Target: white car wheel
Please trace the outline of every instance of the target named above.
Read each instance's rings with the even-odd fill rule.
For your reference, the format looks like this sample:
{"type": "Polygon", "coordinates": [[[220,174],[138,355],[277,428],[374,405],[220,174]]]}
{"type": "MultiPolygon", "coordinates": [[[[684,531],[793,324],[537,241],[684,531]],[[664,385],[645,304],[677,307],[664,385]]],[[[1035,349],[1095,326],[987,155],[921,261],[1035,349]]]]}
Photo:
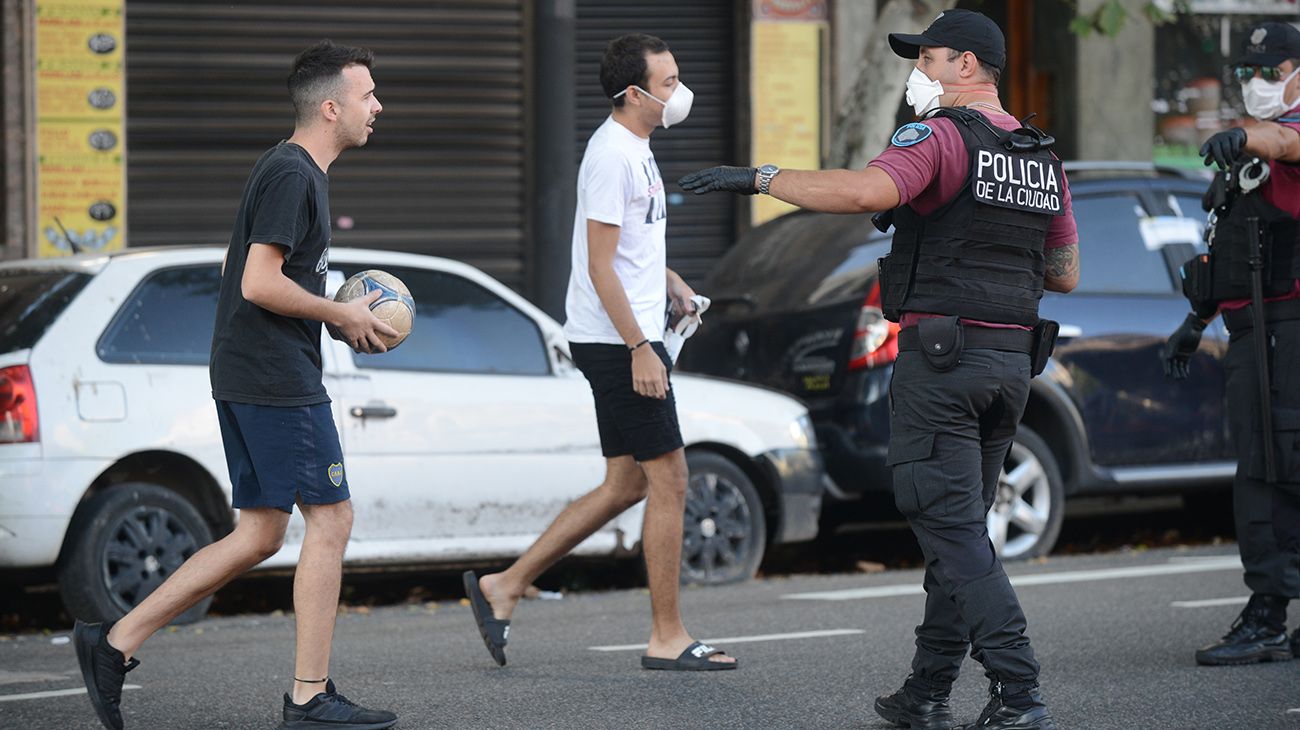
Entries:
{"type": "MultiPolygon", "coordinates": [[[[211,530],[199,513],[185,498],[161,486],[141,483],[126,483],[109,488],[90,499],[80,508],[69,531],[59,578],[64,605],[73,617],[89,621],[109,621],[118,619],[142,601],[191,556],[212,541],[211,530]]],[[[211,602],[209,596],[178,617],[173,623],[189,623],[204,617],[211,602]]]]}
{"type": "Polygon", "coordinates": [[[717,585],[744,581],[754,577],[765,551],[766,531],[762,502],[750,479],[732,462],[721,455],[709,452],[691,452],[687,457],[690,475],[686,494],[681,565],[681,582],[717,585]]]}

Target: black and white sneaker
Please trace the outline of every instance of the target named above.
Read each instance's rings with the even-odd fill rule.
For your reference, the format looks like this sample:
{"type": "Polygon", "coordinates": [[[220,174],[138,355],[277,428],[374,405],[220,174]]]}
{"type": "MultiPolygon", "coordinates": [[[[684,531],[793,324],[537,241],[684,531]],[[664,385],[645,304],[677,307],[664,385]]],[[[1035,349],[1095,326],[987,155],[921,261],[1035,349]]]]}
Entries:
{"type": "Polygon", "coordinates": [[[110,730],[122,730],[124,726],[120,710],[121,695],[126,673],[138,666],[140,662],[134,658],[127,662],[123,654],[108,643],[107,636],[113,624],[88,624],[77,620],[74,627],[73,639],[79,664],[91,703],[101,723],[110,730]]]}
{"type": "Polygon", "coordinates": [[[326,691],[318,694],[303,705],[294,704],[291,697],[286,692],[284,699],[282,730],[384,730],[393,726],[397,720],[397,716],[391,712],[366,709],[352,702],[337,692],[333,680],[328,680],[326,686],[326,691]]]}

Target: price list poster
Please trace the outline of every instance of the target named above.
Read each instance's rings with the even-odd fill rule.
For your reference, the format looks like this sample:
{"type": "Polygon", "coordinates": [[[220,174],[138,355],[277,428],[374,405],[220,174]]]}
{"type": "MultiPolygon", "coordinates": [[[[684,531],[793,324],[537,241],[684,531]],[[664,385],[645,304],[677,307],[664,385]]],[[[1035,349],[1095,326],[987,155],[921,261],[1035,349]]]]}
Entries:
{"type": "MultiPolygon", "coordinates": [[[[751,164],[771,163],[783,168],[814,170],[821,168],[822,104],[822,82],[829,12],[827,0],[752,0],[751,48],[752,142],[751,164]]],[[[751,224],[757,225],[798,208],[769,196],[756,196],[751,209],[751,224]]]]}
{"type": "Polygon", "coordinates": [[[35,50],[37,198],[37,254],[41,257],[65,256],[76,252],[107,252],[124,247],[126,207],[124,100],[124,0],[37,0],[35,7],[35,50]]]}

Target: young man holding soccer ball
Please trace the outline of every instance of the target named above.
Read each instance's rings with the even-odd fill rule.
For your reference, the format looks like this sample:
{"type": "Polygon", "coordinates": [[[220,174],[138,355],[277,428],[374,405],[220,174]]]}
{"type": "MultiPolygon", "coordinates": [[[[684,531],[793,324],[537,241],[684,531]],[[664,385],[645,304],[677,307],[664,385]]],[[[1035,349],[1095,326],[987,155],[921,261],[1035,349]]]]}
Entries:
{"type": "Polygon", "coordinates": [[[337,693],[328,670],[344,552],[352,524],[352,510],[339,441],[322,378],[320,345],[322,321],[359,352],[385,352],[381,337],[398,335],[368,309],[381,291],[342,304],[324,297],[330,245],[327,169],[344,150],[364,145],[382,108],[374,94],[371,51],[321,42],[296,57],[287,83],[296,112],[294,135],[261,156],[248,179],[223,268],[210,363],[211,380],[233,488],[233,507],[240,510],[237,528],[229,535],[197,552],[133,610],[114,624],[76,624],[74,641],[91,702],[103,726],[117,730],[124,727],[119,707],[125,674],[139,664],[134,655],[148,638],[186,610],[279,550],[295,503],[301,508],[307,527],[295,576],[294,597],[297,643],[293,687],[284,697],[283,728],[381,729],[396,723],[395,714],[361,708],[337,693]]]}

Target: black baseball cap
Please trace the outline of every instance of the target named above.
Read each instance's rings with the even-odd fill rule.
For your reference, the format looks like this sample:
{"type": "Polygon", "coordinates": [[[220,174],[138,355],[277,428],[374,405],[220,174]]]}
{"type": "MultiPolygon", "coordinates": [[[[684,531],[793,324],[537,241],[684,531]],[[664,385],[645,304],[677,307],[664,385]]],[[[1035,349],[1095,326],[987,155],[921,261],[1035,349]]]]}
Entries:
{"type": "Polygon", "coordinates": [[[942,12],[922,34],[891,33],[888,37],[891,48],[900,57],[914,59],[919,57],[921,47],[944,47],[963,52],[972,52],[980,60],[1001,70],[1006,64],[1005,38],[1001,30],[991,19],[981,13],[962,9],[953,9],[942,12]]]}
{"type": "Polygon", "coordinates": [[[1300,58],[1300,30],[1287,22],[1264,22],[1250,30],[1246,37],[1244,47],[1244,55],[1234,60],[1232,65],[1276,66],[1289,59],[1300,58]]]}

